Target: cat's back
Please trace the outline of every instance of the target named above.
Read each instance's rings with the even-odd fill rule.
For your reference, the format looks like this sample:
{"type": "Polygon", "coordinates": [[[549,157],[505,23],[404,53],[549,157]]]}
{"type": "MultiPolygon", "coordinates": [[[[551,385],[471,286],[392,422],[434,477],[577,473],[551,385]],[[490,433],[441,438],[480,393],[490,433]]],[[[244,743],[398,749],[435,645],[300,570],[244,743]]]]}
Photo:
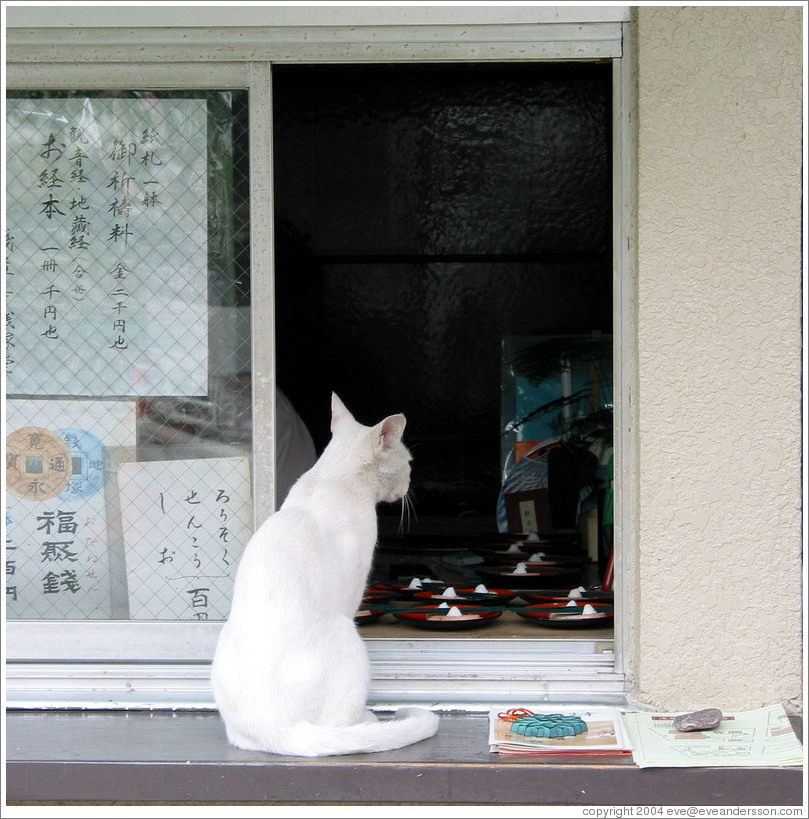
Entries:
{"type": "Polygon", "coordinates": [[[249,540],[241,557],[235,580],[230,617],[237,617],[246,611],[253,617],[259,607],[265,609],[289,606],[296,592],[311,574],[312,563],[322,559],[322,550],[317,546],[321,539],[318,523],[305,508],[281,508],[265,520],[249,540]]]}

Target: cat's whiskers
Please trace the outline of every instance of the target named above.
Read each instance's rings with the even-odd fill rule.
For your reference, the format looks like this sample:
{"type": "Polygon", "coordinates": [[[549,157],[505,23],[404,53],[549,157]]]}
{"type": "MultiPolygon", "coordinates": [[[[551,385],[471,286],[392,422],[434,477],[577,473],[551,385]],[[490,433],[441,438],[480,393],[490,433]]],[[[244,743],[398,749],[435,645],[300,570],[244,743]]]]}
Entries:
{"type": "Polygon", "coordinates": [[[400,535],[410,529],[411,515],[412,514],[413,519],[417,521],[417,516],[415,511],[414,494],[410,488],[401,499],[401,508],[399,530],[400,535]],[[405,518],[407,524],[405,528],[405,518]]]}

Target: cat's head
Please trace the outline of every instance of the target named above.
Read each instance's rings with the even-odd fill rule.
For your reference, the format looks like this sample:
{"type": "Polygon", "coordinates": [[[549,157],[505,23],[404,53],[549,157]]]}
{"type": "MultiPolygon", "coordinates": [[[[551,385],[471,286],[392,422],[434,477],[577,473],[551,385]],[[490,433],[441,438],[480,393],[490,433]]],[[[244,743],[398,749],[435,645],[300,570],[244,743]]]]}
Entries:
{"type": "Polygon", "coordinates": [[[407,420],[403,414],[390,415],[372,427],[358,423],[337,395],[332,393],[331,439],[336,443],[340,443],[343,455],[354,461],[357,477],[373,486],[376,501],[392,502],[403,498],[409,489],[411,455],[401,440],[407,420]]]}

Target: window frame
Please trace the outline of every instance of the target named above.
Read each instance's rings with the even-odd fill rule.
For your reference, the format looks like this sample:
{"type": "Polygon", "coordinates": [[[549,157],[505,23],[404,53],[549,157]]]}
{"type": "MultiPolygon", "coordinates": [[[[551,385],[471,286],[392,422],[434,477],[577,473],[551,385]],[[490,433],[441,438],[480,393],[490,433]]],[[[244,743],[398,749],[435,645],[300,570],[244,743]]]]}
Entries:
{"type": "MultiPolygon", "coordinates": [[[[472,26],[474,36],[462,35],[456,26],[369,26],[359,31],[342,27],[319,27],[315,44],[297,28],[254,28],[246,40],[242,29],[97,29],[101,36],[89,57],[81,36],[62,28],[22,31],[8,42],[7,89],[247,89],[249,97],[250,160],[251,328],[271,328],[274,314],[272,207],[272,63],[290,62],[486,61],[583,59],[612,61],[613,70],[613,239],[615,523],[615,638],[599,639],[365,638],[372,668],[371,704],[382,705],[427,701],[451,708],[473,708],[489,702],[541,697],[550,701],[622,702],[625,697],[629,638],[630,402],[629,290],[633,97],[628,12],[617,9],[615,21],[507,26],[472,26]],[[228,59],[212,56],[224,37],[228,59]],[[192,59],[188,52],[197,46],[207,57],[192,59]]],[[[222,623],[107,621],[70,621],[70,649],[65,648],[65,621],[6,621],[5,659],[8,708],[213,708],[208,668],[222,623]]],[[[255,523],[259,523],[274,509],[274,385],[275,338],[252,331],[253,410],[253,495],[255,523]]]]}

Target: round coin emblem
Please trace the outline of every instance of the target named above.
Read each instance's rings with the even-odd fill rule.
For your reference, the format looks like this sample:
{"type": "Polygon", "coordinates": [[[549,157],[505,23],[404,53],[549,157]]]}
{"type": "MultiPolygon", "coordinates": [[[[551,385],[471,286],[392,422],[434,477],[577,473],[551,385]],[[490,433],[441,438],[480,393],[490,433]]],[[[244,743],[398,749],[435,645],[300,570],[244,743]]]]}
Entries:
{"type": "Polygon", "coordinates": [[[53,432],[40,427],[24,427],[11,432],[6,438],[6,487],[22,499],[34,501],[48,500],[60,494],[68,484],[72,473],[71,454],[64,440],[53,432]]]}
{"type": "Polygon", "coordinates": [[[71,456],[71,476],[68,484],[61,497],[67,499],[85,499],[99,492],[103,487],[106,449],[101,441],[89,431],[78,428],[60,428],[55,431],[67,446],[71,456]]]}

